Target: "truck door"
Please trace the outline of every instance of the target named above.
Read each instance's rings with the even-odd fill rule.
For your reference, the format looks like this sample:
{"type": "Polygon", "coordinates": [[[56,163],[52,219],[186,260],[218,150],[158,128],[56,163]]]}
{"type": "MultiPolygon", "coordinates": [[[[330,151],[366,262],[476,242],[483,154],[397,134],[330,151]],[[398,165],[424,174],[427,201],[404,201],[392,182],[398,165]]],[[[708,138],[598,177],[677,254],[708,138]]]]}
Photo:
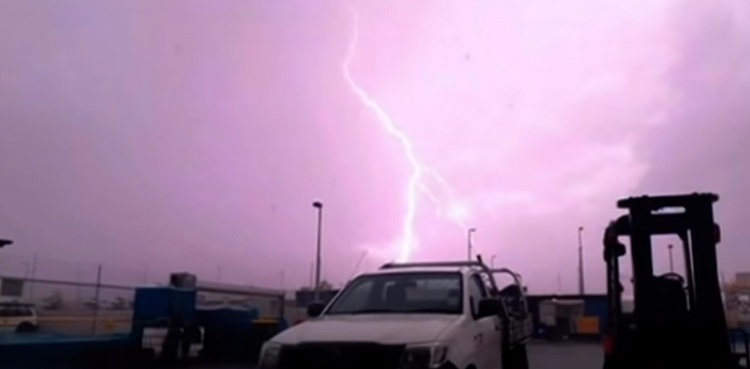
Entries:
{"type": "Polygon", "coordinates": [[[470,277],[469,286],[470,305],[475,322],[474,340],[476,349],[476,365],[481,369],[500,368],[501,338],[500,321],[498,316],[494,316],[481,318],[477,319],[479,300],[490,297],[484,283],[479,275],[475,274],[470,277]]]}

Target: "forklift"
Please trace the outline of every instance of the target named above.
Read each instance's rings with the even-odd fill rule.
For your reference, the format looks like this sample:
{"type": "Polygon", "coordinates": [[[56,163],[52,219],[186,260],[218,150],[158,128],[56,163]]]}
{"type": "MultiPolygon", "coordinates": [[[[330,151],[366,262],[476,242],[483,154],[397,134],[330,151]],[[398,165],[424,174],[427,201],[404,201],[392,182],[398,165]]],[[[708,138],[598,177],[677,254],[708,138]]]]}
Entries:
{"type": "Polygon", "coordinates": [[[718,274],[716,246],[720,241],[720,229],[714,221],[713,204],[719,200],[717,195],[708,192],[682,195],[632,197],[618,201],[617,208],[626,209],[628,213],[611,222],[605,231],[603,256],[606,263],[607,292],[609,309],[604,342],[604,369],[651,369],[685,368],[728,369],[743,368],[740,361],[750,362],[747,351],[736,353],[728,330],[718,274]],[[684,275],[673,273],[655,275],[653,263],[652,235],[677,235],[682,242],[685,265],[684,275]],[[630,314],[624,313],[622,300],[623,286],[620,280],[619,260],[629,252],[631,257],[634,311],[630,314]],[[629,247],[619,241],[622,236],[629,238],[629,247]]]}

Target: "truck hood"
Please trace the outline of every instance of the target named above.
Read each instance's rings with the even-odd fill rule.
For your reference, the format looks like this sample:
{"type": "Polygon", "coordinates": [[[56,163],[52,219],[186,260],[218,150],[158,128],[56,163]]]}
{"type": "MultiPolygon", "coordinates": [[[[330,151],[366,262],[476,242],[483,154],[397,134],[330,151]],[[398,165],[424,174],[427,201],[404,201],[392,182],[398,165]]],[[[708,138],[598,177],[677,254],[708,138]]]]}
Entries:
{"type": "Polygon", "coordinates": [[[411,314],[363,314],[355,315],[327,316],[317,319],[307,321],[288,329],[274,337],[272,341],[284,344],[295,344],[305,342],[343,342],[347,341],[370,342],[385,344],[404,344],[428,342],[438,339],[441,333],[461,318],[455,315],[411,314]]]}

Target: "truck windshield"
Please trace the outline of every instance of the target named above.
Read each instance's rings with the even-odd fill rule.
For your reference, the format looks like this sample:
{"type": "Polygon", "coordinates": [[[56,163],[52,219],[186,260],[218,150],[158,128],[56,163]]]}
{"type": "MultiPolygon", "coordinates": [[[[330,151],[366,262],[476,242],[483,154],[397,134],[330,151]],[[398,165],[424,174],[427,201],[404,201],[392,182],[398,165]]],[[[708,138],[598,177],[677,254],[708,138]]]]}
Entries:
{"type": "Polygon", "coordinates": [[[384,313],[422,313],[459,314],[463,313],[462,296],[463,292],[461,274],[456,272],[433,272],[429,273],[401,273],[361,276],[352,281],[344,290],[339,297],[334,300],[325,315],[361,314],[384,313]]]}

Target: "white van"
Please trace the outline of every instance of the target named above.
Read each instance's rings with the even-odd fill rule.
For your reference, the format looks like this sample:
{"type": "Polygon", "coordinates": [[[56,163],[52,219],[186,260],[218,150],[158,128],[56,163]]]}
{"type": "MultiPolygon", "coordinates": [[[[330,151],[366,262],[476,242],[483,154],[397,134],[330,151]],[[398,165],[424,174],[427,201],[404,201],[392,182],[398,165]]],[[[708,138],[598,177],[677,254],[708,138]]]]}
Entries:
{"type": "Polygon", "coordinates": [[[9,332],[7,331],[18,332],[33,332],[37,330],[39,326],[36,312],[32,304],[24,304],[12,302],[13,303],[0,303],[0,331],[9,332]]]}

